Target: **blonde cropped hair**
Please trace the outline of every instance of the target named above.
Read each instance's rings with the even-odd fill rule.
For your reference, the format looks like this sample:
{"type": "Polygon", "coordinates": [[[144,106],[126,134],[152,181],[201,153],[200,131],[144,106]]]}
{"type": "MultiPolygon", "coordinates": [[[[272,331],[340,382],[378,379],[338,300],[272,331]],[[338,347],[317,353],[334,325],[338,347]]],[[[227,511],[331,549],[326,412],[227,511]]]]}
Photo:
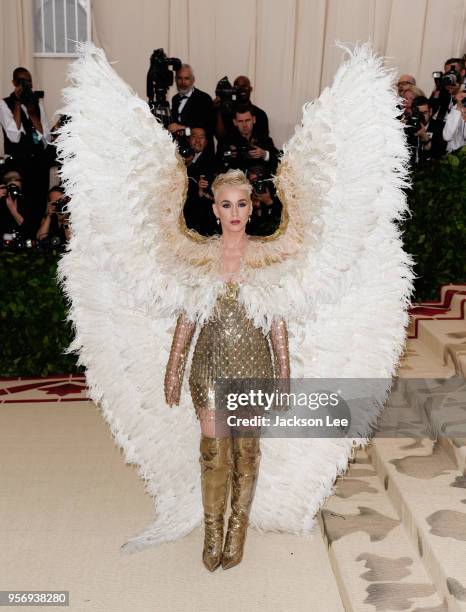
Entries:
{"type": "Polygon", "coordinates": [[[216,200],[217,196],[217,193],[225,186],[237,187],[246,191],[250,198],[252,191],[252,187],[244,172],[238,169],[230,169],[225,173],[219,174],[212,183],[212,191],[216,200]]]}
{"type": "Polygon", "coordinates": [[[403,94],[409,91],[413,93],[415,97],[425,97],[425,94],[423,90],[416,86],[412,85],[407,85],[403,90],[401,97],[403,97],[403,94]]]}

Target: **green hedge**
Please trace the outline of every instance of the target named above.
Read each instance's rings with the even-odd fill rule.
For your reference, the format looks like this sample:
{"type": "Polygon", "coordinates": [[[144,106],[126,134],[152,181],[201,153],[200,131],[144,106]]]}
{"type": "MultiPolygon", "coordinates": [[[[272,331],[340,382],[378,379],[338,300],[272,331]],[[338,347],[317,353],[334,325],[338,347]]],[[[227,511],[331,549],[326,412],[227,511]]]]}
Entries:
{"type": "Polygon", "coordinates": [[[72,339],[72,332],[70,324],[66,322],[66,307],[64,297],[56,282],[56,270],[59,254],[55,252],[43,253],[36,251],[26,251],[18,253],[1,252],[0,257],[0,280],[2,303],[0,311],[0,334],[1,341],[0,376],[44,376],[52,374],[80,373],[83,369],[76,366],[76,356],[63,354],[63,349],[69,345],[72,339]]]}
{"type": "MultiPolygon", "coordinates": [[[[76,356],[63,354],[63,350],[70,344],[72,337],[71,327],[66,321],[66,306],[64,298],[56,282],[56,267],[59,254],[28,251],[16,254],[4,252],[0,254],[0,276],[2,303],[0,314],[1,349],[0,354],[0,376],[29,376],[83,372],[76,365],[76,356]]],[[[466,147],[459,152],[417,168],[413,173],[413,187],[407,194],[412,215],[403,225],[405,249],[414,256],[416,264],[415,271],[418,278],[415,283],[416,299],[436,299],[440,285],[464,279],[465,256],[466,200],[466,147]]]]}
{"type": "Polygon", "coordinates": [[[418,167],[412,172],[413,187],[408,193],[408,201],[412,216],[403,224],[405,249],[412,254],[416,264],[414,270],[417,277],[415,284],[415,297],[416,301],[437,299],[440,286],[450,282],[465,282],[466,242],[466,146],[458,151],[418,167]]]}

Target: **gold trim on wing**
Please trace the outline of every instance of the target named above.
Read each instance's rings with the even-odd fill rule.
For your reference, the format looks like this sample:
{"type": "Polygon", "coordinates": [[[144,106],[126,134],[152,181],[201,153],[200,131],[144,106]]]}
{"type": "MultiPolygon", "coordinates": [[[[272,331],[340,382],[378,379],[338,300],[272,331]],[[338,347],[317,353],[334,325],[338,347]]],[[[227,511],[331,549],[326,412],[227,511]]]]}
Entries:
{"type": "MultiPolygon", "coordinates": [[[[268,236],[256,236],[248,235],[252,248],[248,249],[245,255],[245,265],[253,270],[279,263],[290,257],[295,255],[300,251],[304,235],[297,212],[290,216],[288,200],[282,187],[280,179],[280,174],[290,172],[289,163],[280,163],[275,180],[278,196],[282,204],[282,210],[280,224],[274,233],[268,236]],[[288,235],[284,236],[289,229],[288,235]]],[[[212,266],[212,251],[209,247],[213,246],[213,242],[218,242],[219,235],[205,236],[187,227],[183,211],[188,188],[188,180],[185,165],[180,155],[176,151],[178,169],[186,176],[185,186],[180,203],[178,215],[178,229],[181,235],[188,239],[191,244],[196,243],[197,247],[193,253],[193,249],[187,249],[186,263],[196,267],[207,266],[212,266]],[[201,253],[197,248],[204,252],[203,246],[205,246],[205,253],[201,253]]]]}

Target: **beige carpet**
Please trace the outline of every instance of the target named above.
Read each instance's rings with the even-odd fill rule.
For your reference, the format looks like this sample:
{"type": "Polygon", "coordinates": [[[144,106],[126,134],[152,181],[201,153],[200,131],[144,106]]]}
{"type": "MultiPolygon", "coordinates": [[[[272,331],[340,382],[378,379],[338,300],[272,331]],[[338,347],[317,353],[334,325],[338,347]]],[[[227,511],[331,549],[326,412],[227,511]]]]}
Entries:
{"type": "MultiPolygon", "coordinates": [[[[111,612],[246,611],[289,612],[337,612],[343,609],[324,543],[318,527],[311,539],[275,534],[260,535],[250,528],[243,562],[237,567],[212,573],[205,569],[201,560],[203,534],[200,528],[182,540],[131,555],[120,553],[119,546],[151,522],[153,515],[153,504],[133,466],[126,465],[96,407],[87,401],[25,403],[0,404],[0,531],[0,590],[70,590],[70,610],[111,612]]],[[[50,607],[16,607],[20,610],[58,610],[50,607]]]]}

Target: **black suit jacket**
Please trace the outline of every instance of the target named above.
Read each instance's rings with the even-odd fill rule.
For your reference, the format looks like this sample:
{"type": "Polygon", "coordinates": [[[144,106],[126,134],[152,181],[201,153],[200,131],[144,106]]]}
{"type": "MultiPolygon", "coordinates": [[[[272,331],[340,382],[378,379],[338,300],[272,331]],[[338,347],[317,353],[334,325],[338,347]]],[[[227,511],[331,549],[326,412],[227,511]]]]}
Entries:
{"type": "Polygon", "coordinates": [[[217,153],[217,161],[221,172],[225,172],[227,168],[238,168],[245,172],[251,167],[259,164],[265,166],[271,174],[275,173],[279,162],[280,151],[275,146],[271,137],[257,134],[255,129],[249,142],[241,136],[237,128],[234,133],[218,144],[217,153]],[[230,149],[230,145],[234,145],[237,149],[249,145],[257,146],[265,150],[269,151],[270,155],[268,162],[263,161],[265,160],[250,158],[246,155],[240,155],[235,159],[229,158],[225,164],[224,152],[230,149]]]}
{"type": "Polygon", "coordinates": [[[187,168],[187,175],[198,179],[200,175],[203,175],[211,177],[212,175],[216,174],[217,169],[217,165],[215,156],[210,152],[206,148],[197,159],[196,162],[192,162],[187,168]]]}
{"type": "Polygon", "coordinates": [[[172,103],[172,120],[188,127],[201,127],[205,129],[209,138],[213,135],[215,120],[212,99],[208,94],[198,89],[194,88],[192,94],[187,100],[180,115],[179,116],[178,110],[181,100],[180,94],[176,94],[173,98],[172,103]]]}

